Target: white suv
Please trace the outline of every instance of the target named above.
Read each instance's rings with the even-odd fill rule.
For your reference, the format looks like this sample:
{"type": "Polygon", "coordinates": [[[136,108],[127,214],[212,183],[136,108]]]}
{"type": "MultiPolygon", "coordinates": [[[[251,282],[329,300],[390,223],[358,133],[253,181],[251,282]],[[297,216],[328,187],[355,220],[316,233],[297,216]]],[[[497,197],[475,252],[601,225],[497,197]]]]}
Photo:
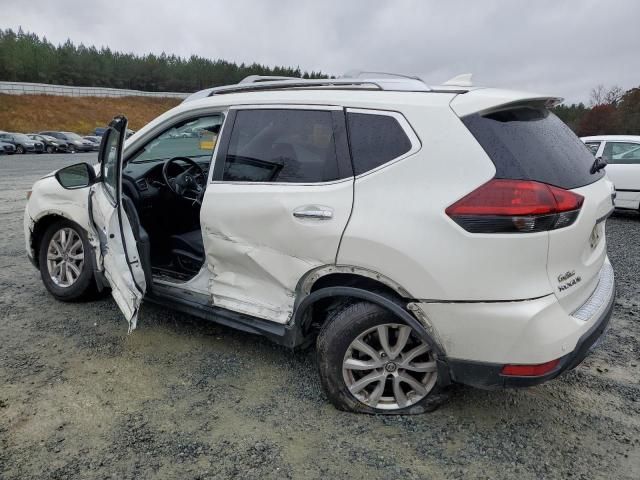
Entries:
{"type": "Polygon", "coordinates": [[[253,78],[239,84],[200,92],[153,121],[125,142],[126,118],[114,118],[103,138],[97,167],[81,164],[62,169],[35,183],[25,214],[26,248],[48,291],[59,300],[75,300],[94,288],[109,288],[133,330],[142,299],[256,334],[295,349],[316,343],[320,379],[329,398],[340,409],[373,413],[419,413],[435,408],[452,382],[487,388],[535,385],[576,366],[606,328],[614,305],[614,275],[606,253],[604,222],[612,210],[612,186],[587,148],[548,108],[557,98],[471,86],[460,80],[430,88],[417,78],[315,80],[253,78]]]}
{"type": "Polygon", "coordinates": [[[616,190],[615,207],[622,209],[640,210],[640,136],[624,135],[603,135],[599,136],[582,137],[582,139],[596,158],[603,158],[607,165],[606,172],[608,177],[614,184],[616,190]]]}

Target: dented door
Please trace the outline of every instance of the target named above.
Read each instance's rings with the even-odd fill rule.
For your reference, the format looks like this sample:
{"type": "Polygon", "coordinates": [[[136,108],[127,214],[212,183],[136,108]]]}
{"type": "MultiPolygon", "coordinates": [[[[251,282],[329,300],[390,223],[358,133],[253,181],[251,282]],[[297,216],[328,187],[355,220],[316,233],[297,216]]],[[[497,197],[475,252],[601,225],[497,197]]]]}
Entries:
{"type": "Polygon", "coordinates": [[[334,264],[342,235],[351,213],[353,198],[353,175],[348,154],[343,110],[339,107],[274,106],[265,107],[254,106],[231,110],[223,129],[210,184],[206,191],[201,211],[201,222],[208,267],[212,274],[211,292],[214,305],[285,324],[292,314],[296,287],[301,277],[310,270],[323,265],[334,264]]]}
{"type": "Polygon", "coordinates": [[[127,216],[122,205],[122,155],[127,122],[126,117],[115,117],[104,134],[99,155],[101,170],[99,180],[91,187],[89,199],[89,215],[100,242],[99,251],[96,258],[110,285],[113,297],[129,324],[129,331],[135,329],[139,307],[146,289],[144,273],[134,236],[127,216]]]}

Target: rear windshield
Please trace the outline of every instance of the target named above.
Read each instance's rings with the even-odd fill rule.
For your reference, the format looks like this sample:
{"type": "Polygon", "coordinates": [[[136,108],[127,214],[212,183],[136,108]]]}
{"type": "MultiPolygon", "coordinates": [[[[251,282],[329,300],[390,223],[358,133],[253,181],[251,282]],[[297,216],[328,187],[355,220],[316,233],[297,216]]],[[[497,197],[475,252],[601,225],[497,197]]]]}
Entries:
{"type": "Polygon", "coordinates": [[[475,114],[462,118],[463,122],[490,157],[496,168],[496,178],[533,180],[567,189],[577,188],[593,183],[605,175],[604,169],[592,175],[590,170],[595,158],[580,139],[556,116],[547,109],[527,106],[507,109],[482,115],[475,114]]]}

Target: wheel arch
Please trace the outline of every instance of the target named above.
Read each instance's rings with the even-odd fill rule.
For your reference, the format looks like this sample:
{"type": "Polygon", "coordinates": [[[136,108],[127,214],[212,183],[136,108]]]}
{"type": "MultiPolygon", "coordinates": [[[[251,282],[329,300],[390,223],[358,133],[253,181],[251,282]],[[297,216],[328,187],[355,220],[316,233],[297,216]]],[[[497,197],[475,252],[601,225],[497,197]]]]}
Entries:
{"type": "MultiPolygon", "coordinates": [[[[38,254],[42,239],[47,229],[53,224],[58,221],[65,220],[73,223],[83,230],[86,234],[92,246],[94,241],[92,232],[83,223],[84,217],[74,219],[74,215],[68,213],[62,210],[54,209],[41,211],[35,218],[32,219],[32,223],[29,228],[31,233],[30,236],[30,245],[34,265],[39,269],[39,263],[38,254]]],[[[92,257],[96,256],[92,249],[92,257]]]]}
{"type": "Polygon", "coordinates": [[[302,338],[313,339],[313,327],[321,327],[334,310],[357,301],[366,301],[378,305],[410,325],[435,350],[439,357],[444,357],[445,353],[437,334],[428,318],[417,307],[413,298],[408,291],[395,281],[379,273],[362,267],[329,265],[312,270],[299,282],[296,303],[292,317],[291,325],[296,328],[302,338]]]}
{"type": "Polygon", "coordinates": [[[76,223],[70,218],[60,212],[49,212],[44,214],[34,221],[31,231],[30,244],[32,255],[33,263],[36,268],[40,269],[39,260],[39,253],[40,247],[44,234],[51,225],[61,220],[67,220],[76,223]]]}

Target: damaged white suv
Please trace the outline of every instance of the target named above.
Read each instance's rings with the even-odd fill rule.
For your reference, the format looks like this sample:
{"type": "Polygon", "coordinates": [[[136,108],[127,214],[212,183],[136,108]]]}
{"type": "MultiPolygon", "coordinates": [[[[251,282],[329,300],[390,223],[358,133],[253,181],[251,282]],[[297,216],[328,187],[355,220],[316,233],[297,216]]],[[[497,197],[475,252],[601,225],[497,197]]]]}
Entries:
{"type": "Polygon", "coordinates": [[[386,77],[319,80],[250,78],[240,84],[202,91],[156,119],[125,142],[126,118],[116,117],[103,137],[98,167],[78,163],[35,182],[25,215],[26,249],[50,294],[61,300],[76,300],[92,289],[109,287],[132,330],[143,299],[255,334],[292,348],[316,344],[321,382],[330,400],[340,409],[373,413],[416,413],[434,409],[451,383],[491,388],[535,385],[576,366],[604,331],[612,312],[615,290],[613,271],[606,254],[605,221],[612,210],[612,185],[585,145],[548,109],[557,99],[539,95],[471,86],[464,77],[433,88],[415,78],[386,77]]]}

